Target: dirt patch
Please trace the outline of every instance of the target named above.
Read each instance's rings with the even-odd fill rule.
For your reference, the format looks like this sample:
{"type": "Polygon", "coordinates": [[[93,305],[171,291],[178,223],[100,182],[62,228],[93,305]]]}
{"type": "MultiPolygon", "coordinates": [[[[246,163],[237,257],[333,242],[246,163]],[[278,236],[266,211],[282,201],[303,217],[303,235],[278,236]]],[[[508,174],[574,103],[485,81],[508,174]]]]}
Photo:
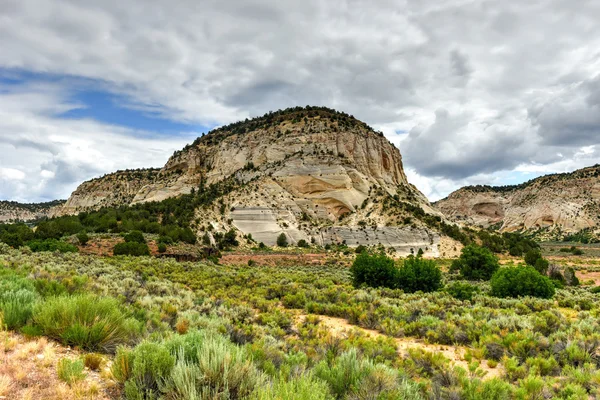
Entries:
{"type": "MultiPolygon", "coordinates": [[[[469,372],[469,364],[464,358],[468,348],[463,346],[457,346],[433,344],[429,344],[420,339],[405,337],[403,338],[394,338],[401,356],[408,356],[408,349],[418,348],[435,353],[440,353],[449,360],[452,365],[460,366],[469,372]]],[[[343,337],[349,331],[358,330],[370,337],[374,338],[387,336],[375,330],[373,330],[359,327],[351,324],[345,319],[319,315],[318,316],[321,325],[325,326],[334,337],[343,337]]],[[[487,365],[486,359],[480,362],[479,368],[485,372],[484,379],[502,376],[504,370],[501,365],[491,368],[487,365]]],[[[302,323],[306,316],[301,314],[298,318],[298,323],[302,323]]]]}
{"type": "Polygon", "coordinates": [[[455,240],[445,236],[441,236],[439,244],[439,254],[441,258],[455,258],[459,257],[463,247],[465,247],[461,243],[455,240]]]}
{"type": "Polygon", "coordinates": [[[589,280],[593,280],[596,286],[600,285],[600,272],[588,272],[576,271],[575,275],[576,275],[580,282],[585,282],[589,280]]]}
{"type": "Polygon", "coordinates": [[[119,393],[112,380],[108,379],[109,363],[105,361],[102,372],[85,370],[86,377],[81,381],[70,386],[60,380],[57,374],[57,362],[63,358],[76,359],[81,356],[79,352],[52,342],[45,338],[27,339],[21,335],[4,331],[0,333],[0,399],[55,400],[85,399],[100,400],[119,398],[119,393]]]}
{"type": "Polygon", "coordinates": [[[231,254],[226,254],[220,259],[220,263],[228,265],[248,265],[248,263],[251,259],[256,265],[263,266],[281,267],[294,266],[306,266],[325,265],[327,255],[323,253],[303,254],[249,254],[229,253],[231,254]]]}
{"type": "MultiPolygon", "coordinates": [[[[113,256],[113,249],[116,244],[124,242],[124,239],[120,237],[114,238],[94,238],[89,241],[85,246],[77,245],[80,254],[88,255],[103,256],[113,256]]],[[[151,255],[155,256],[159,254],[158,249],[158,243],[154,240],[147,240],[147,243],[150,250],[151,255]]]]}

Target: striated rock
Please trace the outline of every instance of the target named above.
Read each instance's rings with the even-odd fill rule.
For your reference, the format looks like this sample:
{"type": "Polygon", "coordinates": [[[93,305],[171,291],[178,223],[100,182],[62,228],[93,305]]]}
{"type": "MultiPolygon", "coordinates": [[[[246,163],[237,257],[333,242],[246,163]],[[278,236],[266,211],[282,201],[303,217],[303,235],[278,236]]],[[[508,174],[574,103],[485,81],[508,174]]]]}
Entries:
{"type": "Polygon", "coordinates": [[[502,231],[536,231],[543,230],[563,233],[573,233],[586,229],[597,229],[600,223],[600,166],[596,165],[569,173],[543,176],[520,185],[503,187],[475,186],[462,188],[434,204],[450,219],[457,222],[486,227],[496,226],[502,231]]]}
{"type": "Polygon", "coordinates": [[[163,200],[202,190],[212,184],[233,179],[237,186],[228,194],[207,207],[197,209],[193,225],[199,236],[210,231],[222,232],[234,228],[258,242],[273,245],[280,234],[284,232],[292,244],[300,240],[322,244],[346,242],[349,246],[381,244],[406,254],[421,248],[428,254],[436,256],[439,236],[418,218],[410,219],[411,213],[418,209],[442,219],[442,214],[431,206],[425,196],[407,182],[399,150],[380,133],[350,116],[327,109],[310,107],[284,110],[214,130],[172,156],[163,168],[133,182],[130,175],[117,173],[81,185],[63,208],[63,213],[73,213],[106,205],[139,204],[163,200]]]}
{"type": "Polygon", "coordinates": [[[74,191],[66,202],[62,206],[55,209],[49,214],[52,216],[57,216],[78,214],[80,212],[97,210],[103,207],[112,207],[129,204],[141,188],[152,182],[158,173],[159,169],[140,169],[136,170],[131,170],[119,171],[97,178],[84,182],[74,191]]]}
{"type": "Polygon", "coordinates": [[[38,220],[50,216],[59,208],[64,204],[65,200],[56,200],[51,202],[39,203],[20,203],[12,201],[0,201],[0,223],[23,222],[38,220]]]}

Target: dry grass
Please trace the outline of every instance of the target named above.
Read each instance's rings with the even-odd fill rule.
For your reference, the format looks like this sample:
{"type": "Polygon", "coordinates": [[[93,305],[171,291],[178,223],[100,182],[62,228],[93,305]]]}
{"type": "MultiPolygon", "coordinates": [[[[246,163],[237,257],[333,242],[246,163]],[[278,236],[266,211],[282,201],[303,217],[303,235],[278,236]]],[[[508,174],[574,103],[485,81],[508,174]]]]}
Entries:
{"type": "Polygon", "coordinates": [[[49,341],[45,338],[28,339],[15,333],[3,331],[0,335],[0,398],[11,399],[77,400],[81,399],[100,400],[119,398],[119,393],[116,392],[114,383],[106,379],[106,375],[96,371],[86,371],[86,379],[70,386],[59,380],[56,369],[58,360],[65,358],[75,359],[81,356],[78,352],[49,341]]]}

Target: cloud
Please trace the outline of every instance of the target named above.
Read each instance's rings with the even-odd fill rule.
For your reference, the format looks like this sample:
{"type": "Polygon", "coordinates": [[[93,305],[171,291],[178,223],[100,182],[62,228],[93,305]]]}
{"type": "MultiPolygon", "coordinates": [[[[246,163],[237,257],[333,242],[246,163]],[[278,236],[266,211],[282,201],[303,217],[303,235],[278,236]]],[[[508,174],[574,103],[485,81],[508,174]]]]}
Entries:
{"type": "Polygon", "coordinates": [[[28,87],[22,87],[20,94],[15,88],[11,94],[0,96],[0,153],[2,157],[0,172],[0,198],[29,202],[65,198],[83,181],[118,169],[152,167],[161,167],[171,154],[193,140],[198,135],[194,131],[176,136],[165,136],[104,124],[88,119],[64,119],[50,113],[40,113],[39,110],[61,110],[68,107],[68,96],[57,88],[44,94],[28,87]],[[36,102],[14,102],[15,95],[19,98],[36,97],[36,102]]]}
{"type": "MultiPolygon", "coordinates": [[[[54,81],[30,86],[25,90],[3,87],[0,91],[0,110],[5,118],[0,123],[0,149],[37,159],[21,170],[17,156],[3,157],[0,166],[26,171],[27,179],[43,179],[36,193],[63,195],[64,190],[49,190],[51,180],[55,185],[122,165],[161,165],[167,150],[183,144],[183,140],[103,123],[91,119],[67,120],[61,114],[88,106],[69,97],[69,89],[76,85],[92,85],[119,96],[121,107],[182,123],[216,126],[284,107],[309,104],[324,105],[343,110],[384,131],[400,148],[406,164],[428,195],[437,196],[458,185],[501,176],[528,165],[553,173],[570,159],[573,167],[595,159],[579,155],[582,148],[595,145],[599,133],[600,71],[600,3],[593,0],[574,2],[566,0],[500,2],[453,0],[436,1],[298,0],[203,1],[181,0],[174,4],[158,0],[106,1],[76,0],[3,0],[0,5],[0,69],[55,76],[54,81]],[[44,168],[57,176],[40,176],[44,168]],[[140,151],[127,151],[122,147],[132,145],[140,151]]],[[[27,190],[12,186],[9,192],[27,199],[27,190]]]]}

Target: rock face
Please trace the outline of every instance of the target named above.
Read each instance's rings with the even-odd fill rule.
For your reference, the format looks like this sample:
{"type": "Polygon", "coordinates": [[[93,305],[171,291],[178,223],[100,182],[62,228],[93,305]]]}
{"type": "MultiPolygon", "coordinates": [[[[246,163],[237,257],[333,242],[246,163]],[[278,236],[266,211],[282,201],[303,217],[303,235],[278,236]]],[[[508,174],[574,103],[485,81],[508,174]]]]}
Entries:
{"type": "Polygon", "coordinates": [[[49,216],[54,213],[56,209],[60,208],[64,204],[65,200],[56,200],[56,201],[41,203],[29,203],[27,204],[10,201],[0,201],[0,223],[23,222],[37,220],[49,216]]]}
{"type": "MultiPolygon", "coordinates": [[[[310,107],[284,110],[217,129],[175,153],[150,182],[139,182],[124,189],[115,189],[115,179],[85,182],[73,195],[64,207],[66,214],[107,204],[139,204],[191,193],[226,180],[235,181],[235,188],[213,205],[196,210],[194,227],[199,236],[235,228],[240,232],[268,245],[274,245],[279,234],[284,233],[292,244],[300,240],[322,244],[346,242],[349,246],[382,244],[404,254],[421,249],[432,256],[438,255],[439,235],[418,219],[411,219],[412,210],[418,209],[437,217],[442,216],[415,187],[409,184],[403,170],[400,152],[383,135],[350,116],[327,109],[310,107]],[[115,193],[126,192],[115,199],[115,193]]],[[[131,183],[128,177],[121,184],[131,183]]]]}
{"type": "Polygon", "coordinates": [[[84,182],[74,191],[66,202],[60,207],[53,210],[51,216],[71,215],[86,211],[97,210],[103,207],[110,207],[119,206],[125,204],[130,204],[134,197],[141,188],[154,181],[159,169],[139,169],[137,170],[131,170],[119,171],[97,178],[84,182]]]}
{"type": "Polygon", "coordinates": [[[496,226],[502,231],[540,231],[557,234],[574,233],[586,229],[594,230],[600,227],[600,166],[597,165],[570,173],[549,175],[538,178],[520,185],[503,187],[475,186],[461,188],[435,204],[450,220],[483,227],[496,226]]]}

